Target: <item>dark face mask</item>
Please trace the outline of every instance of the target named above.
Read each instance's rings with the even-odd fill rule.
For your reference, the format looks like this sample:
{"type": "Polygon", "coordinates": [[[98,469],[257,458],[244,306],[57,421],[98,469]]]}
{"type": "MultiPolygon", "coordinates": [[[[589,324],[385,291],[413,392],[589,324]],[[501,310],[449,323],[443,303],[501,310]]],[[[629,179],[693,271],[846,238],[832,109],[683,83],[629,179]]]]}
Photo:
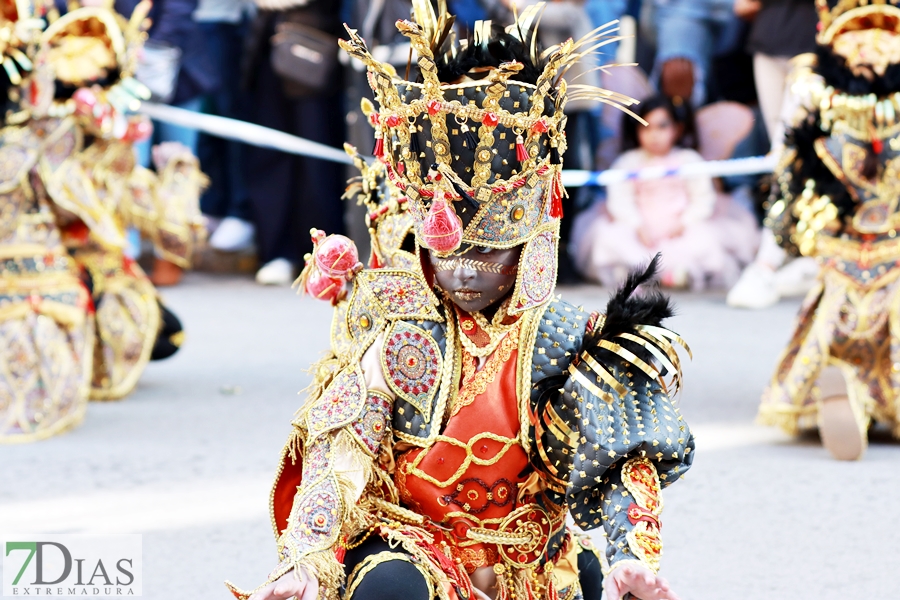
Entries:
{"type": "Polygon", "coordinates": [[[430,263],[434,271],[437,284],[458,307],[469,313],[482,311],[503,299],[512,289],[515,284],[518,264],[522,246],[518,246],[510,249],[493,249],[473,245],[468,251],[445,258],[440,258],[429,252],[430,263]]]}

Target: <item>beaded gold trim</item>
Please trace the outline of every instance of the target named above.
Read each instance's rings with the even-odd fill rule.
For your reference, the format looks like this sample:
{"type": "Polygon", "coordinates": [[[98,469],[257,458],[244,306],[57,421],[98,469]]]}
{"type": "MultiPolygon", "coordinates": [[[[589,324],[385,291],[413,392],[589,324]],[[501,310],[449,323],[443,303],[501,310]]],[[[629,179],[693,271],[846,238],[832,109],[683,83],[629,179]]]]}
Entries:
{"type": "MultiPolygon", "coordinates": [[[[481,369],[477,371],[477,360],[466,351],[461,357],[463,377],[459,392],[451,410],[451,415],[458,413],[463,407],[468,406],[481,394],[486,390],[509,359],[512,353],[516,349],[518,340],[518,323],[501,340],[495,352],[490,355],[481,369]]],[[[462,334],[461,339],[466,338],[462,334]]]]}
{"type": "Polygon", "coordinates": [[[413,565],[421,575],[428,588],[428,598],[435,598],[435,585],[441,583],[436,581],[432,573],[412,556],[402,552],[384,551],[366,557],[353,571],[347,578],[347,590],[343,597],[346,600],[352,600],[355,592],[361,580],[370,572],[382,564],[392,561],[402,561],[413,565]]]}

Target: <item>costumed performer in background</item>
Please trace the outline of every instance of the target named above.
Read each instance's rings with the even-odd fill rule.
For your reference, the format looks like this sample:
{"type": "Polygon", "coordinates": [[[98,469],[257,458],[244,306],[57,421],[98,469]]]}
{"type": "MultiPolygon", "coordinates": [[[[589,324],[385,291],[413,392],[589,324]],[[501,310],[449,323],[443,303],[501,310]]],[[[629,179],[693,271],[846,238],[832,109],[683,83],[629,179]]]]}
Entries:
{"type": "MultiPolygon", "coordinates": [[[[31,127],[5,126],[0,131],[0,443],[31,441],[46,438],[75,425],[83,419],[89,394],[93,343],[93,307],[89,293],[79,277],[79,270],[63,245],[57,221],[55,200],[44,192],[36,173],[40,168],[42,151],[47,145],[45,133],[31,127]]],[[[45,22],[35,17],[30,3],[4,0],[0,12],[0,33],[3,67],[2,84],[3,112],[17,106],[32,63],[33,51],[37,44],[45,22]]],[[[110,232],[112,223],[108,219],[99,227],[110,232]]],[[[68,206],[73,210],[87,209],[80,204],[68,206]]]]}
{"type": "MultiPolygon", "coordinates": [[[[26,80],[11,88],[9,93],[19,104],[19,110],[7,114],[4,129],[0,131],[7,189],[20,222],[32,224],[32,214],[41,215],[41,239],[4,241],[4,255],[15,254],[17,277],[11,279],[10,304],[6,350],[11,353],[8,372],[0,373],[0,440],[17,441],[45,437],[76,424],[83,417],[85,398],[118,399],[130,393],[150,358],[165,358],[177,350],[182,333],[177,319],[163,307],[152,285],[138,265],[123,255],[125,226],[136,226],[146,233],[166,257],[186,263],[202,229],[198,200],[203,179],[195,158],[178,145],[156,148],[159,176],[134,164],[133,143],[150,133],[148,121],[132,115],[147,91],[130,76],[144,38],[147,3],[142,3],[128,21],[108,8],[80,8],[52,21],[28,48],[34,68],[26,80]],[[49,256],[57,254],[60,240],[74,261],[53,258],[67,281],[74,275],[81,282],[64,298],[78,306],[90,333],[84,344],[68,331],[72,350],[64,361],[47,358],[61,349],[59,343],[35,334],[24,347],[23,331],[43,327],[37,315],[50,313],[53,302],[28,293],[35,270],[43,277],[49,256]]],[[[74,320],[75,311],[64,311],[74,320]]]]}
{"type": "Polygon", "coordinates": [[[761,401],[760,420],[793,434],[818,426],[823,444],[836,459],[861,459],[867,445],[868,431],[873,422],[885,424],[900,438],[900,280],[900,237],[900,116],[900,9],[895,1],[843,0],[834,4],[818,0],[820,23],[817,54],[803,57],[793,86],[808,102],[787,138],[787,144],[776,171],[776,184],[768,219],[777,240],[790,254],[815,257],[822,266],[818,281],[801,308],[795,332],[761,401]]]}

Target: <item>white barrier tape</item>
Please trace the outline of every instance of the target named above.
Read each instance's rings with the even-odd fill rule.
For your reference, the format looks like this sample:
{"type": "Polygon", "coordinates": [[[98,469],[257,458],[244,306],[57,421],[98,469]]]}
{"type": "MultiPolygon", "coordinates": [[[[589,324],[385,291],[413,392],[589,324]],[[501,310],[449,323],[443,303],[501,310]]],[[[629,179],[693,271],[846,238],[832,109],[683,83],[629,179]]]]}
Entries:
{"type": "Polygon", "coordinates": [[[199,113],[167,105],[146,102],[141,105],[141,112],[154,119],[176,125],[201,131],[205,133],[254,145],[300,155],[352,165],[352,160],[343,150],[301,138],[269,128],[233,119],[199,113]]]}
{"type": "Polygon", "coordinates": [[[595,172],[579,170],[562,170],[562,185],[569,187],[581,187],[587,185],[603,186],[632,179],[648,180],[672,176],[691,177],[700,176],[717,177],[769,173],[774,170],[776,160],[775,156],[758,156],[754,157],[727,160],[692,163],[674,169],[660,168],[649,168],[635,171],[619,170],[610,170],[599,172],[595,172]]]}
{"type": "MultiPolygon", "coordinates": [[[[253,145],[345,164],[354,164],[349,156],[341,150],[276,130],[246,122],[218,116],[203,114],[167,105],[146,102],[141,105],[141,112],[154,119],[253,145]]],[[[635,171],[611,170],[596,172],[580,170],[562,170],[562,183],[568,187],[581,187],[586,185],[603,186],[631,179],[658,179],[671,176],[691,177],[698,176],[716,177],[768,173],[773,171],[776,160],[774,156],[760,156],[747,158],[692,163],[674,169],[652,168],[635,171]]]]}

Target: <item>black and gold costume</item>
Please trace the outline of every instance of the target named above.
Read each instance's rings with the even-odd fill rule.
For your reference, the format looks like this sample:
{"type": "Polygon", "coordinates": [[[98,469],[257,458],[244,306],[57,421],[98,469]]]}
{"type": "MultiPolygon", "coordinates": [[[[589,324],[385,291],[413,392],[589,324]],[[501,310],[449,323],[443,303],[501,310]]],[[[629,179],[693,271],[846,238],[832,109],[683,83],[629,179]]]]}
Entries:
{"type": "Polygon", "coordinates": [[[821,265],[820,280],[804,301],[793,338],[785,351],[760,408],[760,419],[792,433],[818,425],[819,389],[815,383],[826,366],[839,366],[847,385],[850,402],[863,435],[872,419],[889,425],[900,436],[898,393],[900,389],[900,268],[900,239],[897,235],[900,224],[900,57],[896,50],[900,36],[900,9],[892,2],[844,1],[833,3],[819,2],[821,24],[816,55],[799,57],[793,89],[805,99],[805,106],[788,135],[787,144],[776,171],[777,185],[768,218],[779,242],[792,254],[816,257],[821,265]]]}
{"type": "MultiPolygon", "coordinates": [[[[601,557],[604,571],[635,563],[657,572],[661,555],[661,489],[683,476],[693,460],[694,439],[672,398],[680,381],[680,362],[674,347],[684,342],[660,323],[671,314],[667,300],[656,293],[635,292],[654,276],[656,263],[632,277],[601,314],[568,304],[554,295],[557,266],[563,114],[567,94],[626,103],[630,100],[604,90],[568,89],[557,75],[603,40],[609,29],[577,42],[571,40],[539,57],[532,42],[540,6],[525,12],[506,32],[480,22],[466,47],[457,45],[451,32],[452,17],[424,2],[414,2],[415,21],[397,22],[416,50],[419,78],[401,79],[393,68],[374,59],[353,29],[341,47],[366,64],[379,108],[363,107],[375,129],[377,166],[362,166],[363,180],[350,191],[368,203],[374,254],[367,269],[353,271],[349,241],[321,240],[301,279],[307,290],[336,302],[330,355],[314,367],[315,379],[284,450],[270,503],[280,562],[268,577],[270,582],[295,569],[309,569],[318,578],[320,599],[379,598],[385,582],[402,578],[408,598],[473,599],[473,582],[489,572],[500,599],[598,597],[599,563],[590,545],[565,524],[568,517],[583,529],[604,528],[608,544],[601,557]],[[463,311],[438,290],[426,252],[446,260],[468,246],[521,249],[515,285],[491,317],[463,311]],[[396,215],[391,236],[380,231],[382,215],[396,215]],[[383,173],[389,192],[369,201],[383,173]],[[413,252],[401,249],[409,231],[416,237],[413,252]]],[[[249,595],[231,586],[240,599],[249,595]]]]}

